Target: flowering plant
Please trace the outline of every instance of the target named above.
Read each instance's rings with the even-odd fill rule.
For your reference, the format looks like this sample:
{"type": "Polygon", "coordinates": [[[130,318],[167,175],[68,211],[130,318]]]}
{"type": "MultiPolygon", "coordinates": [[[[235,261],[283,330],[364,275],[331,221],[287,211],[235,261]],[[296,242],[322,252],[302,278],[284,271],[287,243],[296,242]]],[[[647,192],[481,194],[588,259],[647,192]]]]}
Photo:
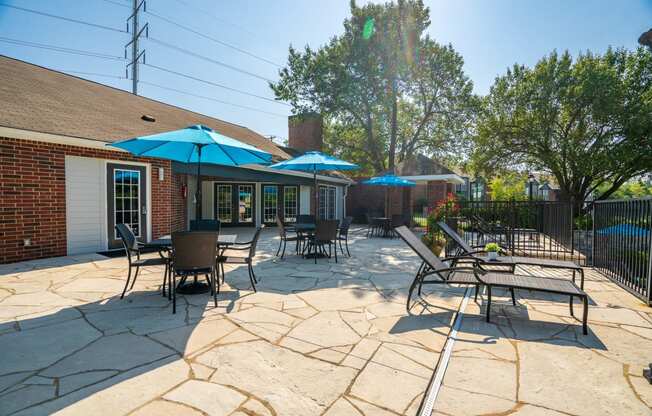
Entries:
{"type": "Polygon", "coordinates": [[[460,207],[456,197],[453,193],[448,193],[446,198],[438,202],[433,209],[430,210],[428,217],[428,233],[438,231],[437,222],[441,221],[445,221],[450,217],[459,215],[460,207]]]}

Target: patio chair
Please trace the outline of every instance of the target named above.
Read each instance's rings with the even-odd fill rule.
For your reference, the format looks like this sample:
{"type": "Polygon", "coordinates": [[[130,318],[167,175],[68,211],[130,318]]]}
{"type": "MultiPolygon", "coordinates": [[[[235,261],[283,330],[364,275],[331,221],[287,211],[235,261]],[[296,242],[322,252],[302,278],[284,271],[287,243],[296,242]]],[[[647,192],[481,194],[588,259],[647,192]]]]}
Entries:
{"type": "Polygon", "coordinates": [[[297,215],[296,220],[297,223],[304,223],[311,224],[315,224],[316,220],[314,215],[309,215],[304,214],[300,215],[297,215]]]}
{"type": "Polygon", "coordinates": [[[121,240],[126,253],[129,265],[128,276],[120,298],[123,299],[128,288],[132,290],[136,281],[140,267],[157,266],[161,265],[165,266],[164,276],[162,286],[162,292],[165,297],[166,280],[169,264],[168,259],[164,257],[141,259],[141,248],[145,246],[139,242],[129,225],[125,224],[118,224],[114,227],[121,240]],[[131,279],[132,268],[135,268],[135,272],[132,282],[131,279]],[[137,257],[134,260],[133,256],[137,257]],[[131,280],[131,286],[129,286],[131,280]]]}
{"type": "Polygon", "coordinates": [[[190,231],[211,231],[220,232],[221,224],[220,220],[209,220],[203,219],[201,220],[191,220],[190,223],[190,228],[189,226],[190,231]]]}
{"type": "MultiPolygon", "coordinates": [[[[503,256],[497,257],[498,263],[506,262],[517,265],[534,266],[543,268],[572,270],[572,280],[575,284],[576,278],[576,273],[580,273],[580,288],[584,289],[584,270],[578,265],[571,261],[535,258],[519,256],[503,256]]],[[[466,256],[476,260],[487,260],[482,258],[482,254],[486,254],[484,250],[484,246],[470,246],[460,235],[444,222],[437,222],[439,228],[451,239],[455,242],[458,249],[457,256],[466,256]]],[[[501,248],[501,253],[508,254],[507,250],[501,248]]],[[[450,259],[455,262],[453,258],[450,259]]]]}
{"type": "Polygon", "coordinates": [[[237,242],[226,250],[218,255],[215,262],[220,266],[224,280],[225,273],[224,264],[246,264],[248,269],[249,278],[254,292],[256,292],[255,282],[256,284],[258,282],[253,269],[253,260],[256,255],[256,248],[264,225],[257,228],[252,240],[245,242],[237,242]],[[232,251],[239,252],[245,252],[244,256],[227,255],[230,254],[236,254],[232,251]]]}
{"type": "Polygon", "coordinates": [[[335,246],[334,254],[336,263],[338,262],[337,256],[338,220],[323,220],[318,222],[317,222],[314,234],[309,238],[308,243],[310,246],[309,250],[313,251],[315,265],[317,262],[318,253],[326,254],[325,247],[328,244],[328,253],[327,255],[330,259],[332,255],[332,246],[335,246]]]}
{"type": "Polygon", "coordinates": [[[380,221],[379,221],[369,213],[366,213],[365,215],[368,226],[367,231],[367,238],[372,237],[378,233],[380,229],[381,223],[380,221]]]}
{"type": "Polygon", "coordinates": [[[564,295],[570,296],[569,308],[571,316],[574,316],[573,301],[576,296],[583,300],[583,316],[582,321],[583,335],[588,333],[587,321],[588,315],[588,295],[571,281],[559,279],[529,276],[506,273],[487,272],[476,266],[483,260],[476,260],[476,264],[472,267],[464,266],[448,266],[438,257],[415,235],[405,225],[394,229],[401,238],[421,259],[422,263],[409,289],[406,309],[410,313],[410,300],[414,289],[418,286],[419,296],[421,292],[421,286],[425,284],[458,284],[475,286],[475,297],[476,301],[480,286],[487,286],[486,322],[490,322],[490,313],[492,297],[492,289],[496,287],[509,289],[511,293],[513,305],[516,305],[514,290],[519,289],[564,295]],[[425,279],[432,276],[432,280],[425,279]]]}
{"type": "Polygon", "coordinates": [[[342,241],[344,241],[348,257],[351,257],[348,245],[348,235],[351,224],[353,220],[353,217],[349,216],[343,219],[340,225],[337,237],[342,254],[344,254],[344,251],[342,247],[342,241]]]}
{"type": "Polygon", "coordinates": [[[302,235],[297,234],[292,236],[288,235],[288,229],[277,214],[276,221],[280,238],[280,242],[276,254],[277,257],[281,251],[281,246],[282,248],[281,259],[283,259],[285,253],[286,247],[288,241],[296,243],[295,252],[299,254],[300,243],[306,238],[302,235]]]}
{"type": "Polygon", "coordinates": [[[219,283],[216,268],[216,244],[219,233],[212,231],[196,231],[188,232],[185,231],[181,232],[173,232],[172,239],[171,266],[169,270],[169,287],[171,288],[173,305],[173,314],[176,313],[176,276],[182,276],[181,284],[190,276],[194,276],[196,280],[198,275],[206,275],[213,297],[215,306],[217,307],[217,294],[219,291],[219,283]]]}

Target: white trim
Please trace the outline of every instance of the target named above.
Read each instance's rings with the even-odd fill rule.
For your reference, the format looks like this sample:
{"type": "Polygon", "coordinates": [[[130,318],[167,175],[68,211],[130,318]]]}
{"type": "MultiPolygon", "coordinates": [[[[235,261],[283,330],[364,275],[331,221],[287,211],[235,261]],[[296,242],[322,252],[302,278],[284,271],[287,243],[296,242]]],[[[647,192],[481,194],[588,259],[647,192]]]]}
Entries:
{"type": "Polygon", "coordinates": [[[100,149],[119,152],[127,152],[121,149],[106,146],[109,142],[98,140],[60,135],[27,130],[8,127],[0,126],[0,137],[12,138],[17,139],[49,143],[82,147],[100,149]]]}
{"type": "Polygon", "coordinates": [[[458,175],[454,174],[441,174],[439,175],[426,175],[404,176],[400,176],[400,178],[417,182],[439,181],[443,181],[455,184],[465,184],[464,180],[458,175]]]}

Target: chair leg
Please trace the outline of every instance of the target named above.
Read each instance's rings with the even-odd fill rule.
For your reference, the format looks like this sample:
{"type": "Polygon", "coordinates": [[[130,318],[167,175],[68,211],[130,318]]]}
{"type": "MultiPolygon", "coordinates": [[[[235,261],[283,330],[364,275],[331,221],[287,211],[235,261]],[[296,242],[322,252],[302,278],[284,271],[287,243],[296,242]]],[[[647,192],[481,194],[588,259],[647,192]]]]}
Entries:
{"type": "Polygon", "coordinates": [[[176,314],[176,274],[172,272],[171,279],[171,288],[172,294],[173,310],[173,314],[176,314]]]}
{"type": "Polygon", "coordinates": [[[217,303],[217,294],[216,281],[219,277],[220,276],[216,276],[216,270],[212,268],[211,273],[211,290],[213,297],[214,301],[214,305],[217,309],[218,304],[217,303]]]}
{"type": "Polygon", "coordinates": [[[249,262],[248,266],[248,270],[251,284],[254,291],[255,292],[257,292],[254,281],[255,279],[252,265],[249,262]]]}
{"type": "Polygon", "coordinates": [[[491,285],[487,285],[487,299],[486,318],[486,322],[490,322],[490,313],[491,303],[492,293],[492,289],[491,285]]]}
{"type": "Polygon", "coordinates": [[[136,282],[140,267],[137,266],[136,269],[136,273],[135,271],[134,277],[131,283],[130,289],[129,289],[130,291],[133,290],[135,283],[136,282]]]}
{"type": "Polygon", "coordinates": [[[348,234],[345,238],[345,244],[348,256],[349,257],[351,257],[350,250],[349,252],[348,239],[348,234]]]}
{"type": "Polygon", "coordinates": [[[283,240],[283,248],[281,256],[281,259],[285,258],[284,257],[284,256],[286,249],[287,244],[287,240],[283,240]]]}
{"type": "Polygon", "coordinates": [[[570,314],[573,318],[574,317],[574,313],[573,306],[574,299],[573,295],[570,295],[569,306],[570,314]]]}
{"type": "Polygon", "coordinates": [[[587,325],[588,315],[588,298],[587,296],[583,296],[583,333],[584,335],[588,335],[588,329],[587,325]]]}
{"type": "Polygon", "coordinates": [[[475,285],[475,288],[474,301],[477,303],[478,294],[480,289],[480,285],[475,285]]]}
{"type": "Polygon", "coordinates": [[[168,299],[169,301],[172,300],[172,275],[173,271],[171,265],[168,270],[168,276],[167,274],[168,284],[168,299]]]}
{"type": "Polygon", "coordinates": [[[580,275],[580,279],[581,279],[580,283],[580,287],[583,291],[584,287],[584,282],[585,278],[584,273],[584,269],[582,268],[579,269],[580,275]]]}
{"type": "MultiPolygon", "coordinates": [[[[338,263],[338,259],[337,248],[336,242],[333,242],[334,247],[335,261],[337,263],[338,263]]],[[[330,244],[329,242],[329,246],[330,248],[330,244]]]]}
{"type": "Polygon", "coordinates": [[[125,286],[121,295],[121,299],[123,299],[129,285],[130,280],[131,276],[131,265],[129,265],[128,273],[128,277],[126,281],[125,286]]]}
{"type": "Polygon", "coordinates": [[[164,277],[162,285],[162,296],[165,297],[166,295],[166,286],[168,265],[166,263],[164,271],[164,277]]]}
{"type": "Polygon", "coordinates": [[[277,247],[277,251],[275,255],[276,256],[278,257],[279,253],[280,253],[281,247],[283,244],[284,239],[281,237],[278,248],[277,247]]]}
{"type": "Polygon", "coordinates": [[[410,300],[412,296],[412,294],[418,282],[420,284],[421,278],[422,280],[422,276],[420,272],[418,272],[415,276],[414,280],[413,281],[410,286],[406,303],[406,310],[409,315],[410,311],[410,300]]]}
{"type": "Polygon", "coordinates": [[[515,295],[514,288],[510,288],[510,292],[513,305],[514,306],[516,306],[515,295]]]}

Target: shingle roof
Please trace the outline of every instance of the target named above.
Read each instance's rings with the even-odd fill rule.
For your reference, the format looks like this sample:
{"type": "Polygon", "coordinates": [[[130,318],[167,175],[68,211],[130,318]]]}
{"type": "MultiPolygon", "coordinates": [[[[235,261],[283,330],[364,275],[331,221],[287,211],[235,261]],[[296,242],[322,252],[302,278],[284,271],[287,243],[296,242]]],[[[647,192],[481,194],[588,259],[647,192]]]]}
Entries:
{"type": "Polygon", "coordinates": [[[223,134],[257,147],[272,154],[277,158],[286,159],[290,156],[268,139],[247,128],[147,98],[134,95],[125,91],[51,70],[29,63],[0,55],[0,126],[73,137],[85,138],[108,142],[183,128],[195,124],[203,124],[223,134]],[[143,115],[153,116],[156,122],[148,122],[141,119],[143,115]]]}
{"type": "Polygon", "coordinates": [[[455,174],[455,172],[446,167],[439,162],[421,154],[416,155],[399,163],[398,163],[395,170],[397,174],[404,176],[436,175],[449,174],[455,174]]]}

